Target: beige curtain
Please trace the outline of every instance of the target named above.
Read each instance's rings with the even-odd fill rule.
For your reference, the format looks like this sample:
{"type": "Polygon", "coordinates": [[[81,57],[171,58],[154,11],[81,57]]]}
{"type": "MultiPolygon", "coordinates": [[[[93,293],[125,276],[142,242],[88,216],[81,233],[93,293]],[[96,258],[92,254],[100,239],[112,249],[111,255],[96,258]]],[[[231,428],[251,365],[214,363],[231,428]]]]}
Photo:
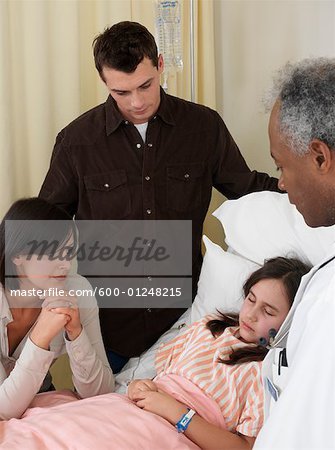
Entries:
{"type": "MultiPolygon", "coordinates": [[[[91,47],[94,37],[106,27],[122,20],[134,20],[142,23],[155,33],[155,0],[0,0],[0,216],[6,211],[13,200],[23,196],[37,195],[47,170],[55,138],[60,129],[80,114],[105,100],[107,93],[95,70],[91,47]]],[[[214,28],[213,23],[213,0],[196,0],[195,8],[196,101],[215,108],[214,28]]],[[[181,0],[184,54],[184,71],[169,78],[168,92],[190,100],[190,41],[190,1],[181,0]]]]}

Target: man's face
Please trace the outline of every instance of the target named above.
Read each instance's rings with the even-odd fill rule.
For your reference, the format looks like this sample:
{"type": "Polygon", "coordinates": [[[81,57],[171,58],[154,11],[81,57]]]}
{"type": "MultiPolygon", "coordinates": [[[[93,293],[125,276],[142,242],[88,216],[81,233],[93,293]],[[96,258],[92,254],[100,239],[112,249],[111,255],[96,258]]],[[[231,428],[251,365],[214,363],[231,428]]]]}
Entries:
{"type": "Polygon", "coordinates": [[[291,203],[295,204],[298,210],[303,216],[307,225],[312,227],[329,226],[335,224],[335,216],[334,212],[335,206],[334,196],[335,184],[330,188],[327,182],[328,176],[322,174],[318,167],[316,155],[310,150],[305,156],[299,156],[292,152],[285,142],[280,132],[278,123],[280,104],[277,102],[272,110],[269,123],[269,134],[271,154],[278,169],[281,173],[279,178],[278,187],[282,190],[287,192],[291,203]]]}
{"type": "Polygon", "coordinates": [[[164,66],[161,54],[158,61],[158,68],[155,67],[150,59],[145,57],[133,73],[128,73],[105,67],[103,69],[103,77],[111,95],[116,102],[120,111],[124,118],[135,124],[139,124],[147,122],[157,112],[160,102],[160,75],[163,71],[164,66]]]}

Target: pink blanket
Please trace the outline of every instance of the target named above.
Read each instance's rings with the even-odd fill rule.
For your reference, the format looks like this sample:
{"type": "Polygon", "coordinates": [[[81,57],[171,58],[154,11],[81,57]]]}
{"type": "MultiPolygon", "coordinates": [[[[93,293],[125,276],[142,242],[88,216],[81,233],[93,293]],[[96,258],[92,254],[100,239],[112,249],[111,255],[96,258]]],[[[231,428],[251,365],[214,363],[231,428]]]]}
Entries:
{"type": "MultiPolygon", "coordinates": [[[[108,394],[82,400],[78,400],[73,393],[66,392],[39,394],[21,419],[16,419],[0,422],[0,448],[14,450],[18,449],[33,450],[55,450],[116,449],[120,450],[143,449],[147,450],[168,449],[200,449],[184,435],[178,433],[174,426],[158,416],[139,408],[124,395],[116,394],[108,394]]],[[[224,428],[224,421],[219,406],[192,383],[180,377],[173,375],[163,377],[157,381],[161,389],[173,395],[195,410],[203,417],[215,424],[224,428]]]]}

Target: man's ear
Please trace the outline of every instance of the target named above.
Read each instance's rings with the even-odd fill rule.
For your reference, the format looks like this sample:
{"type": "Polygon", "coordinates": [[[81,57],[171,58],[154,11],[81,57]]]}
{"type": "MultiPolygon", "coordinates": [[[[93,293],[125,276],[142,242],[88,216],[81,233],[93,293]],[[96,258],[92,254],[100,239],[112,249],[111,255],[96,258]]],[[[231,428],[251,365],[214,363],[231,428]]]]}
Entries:
{"type": "Polygon", "coordinates": [[[164,70],[164,62],[163,55],[161,54],[159,54],[158,59],[158,70],[159,74],[162,74],[164,70]]]}
{"type": "Polygon", "coordinates": [[[317,139],[313,139],[310,144],[310,152],[312,159],[313,164],[320,174],[327,174],[331,168],[335,166],[335,154],[334,150],[331,150],[328,145],[324,142],[317,139]]]}

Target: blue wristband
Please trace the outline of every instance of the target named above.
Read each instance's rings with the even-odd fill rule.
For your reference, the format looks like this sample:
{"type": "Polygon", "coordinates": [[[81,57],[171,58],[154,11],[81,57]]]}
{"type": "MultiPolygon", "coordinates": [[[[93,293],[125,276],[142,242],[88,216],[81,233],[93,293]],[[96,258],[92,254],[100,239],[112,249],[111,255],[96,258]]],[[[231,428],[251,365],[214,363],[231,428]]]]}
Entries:
{"type": "Polygon", "coordinates": [[[187,428],[193,417],[196,413],[197,412],[191,409],[188,409],[188,412],[182,416],[180,420],[176,423],[175,427],[177,428],[178,433],[184,433],[187,428]]]}

